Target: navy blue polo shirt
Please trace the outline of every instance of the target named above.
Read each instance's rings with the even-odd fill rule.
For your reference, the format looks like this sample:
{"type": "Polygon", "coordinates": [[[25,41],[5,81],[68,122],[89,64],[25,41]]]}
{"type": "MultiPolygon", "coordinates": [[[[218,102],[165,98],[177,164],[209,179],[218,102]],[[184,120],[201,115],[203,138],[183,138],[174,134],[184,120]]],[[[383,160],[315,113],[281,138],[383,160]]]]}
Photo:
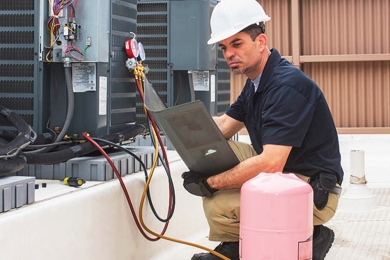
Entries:
{"type": "Polygon", "coordinates": [[[258,89],[255,93],[253,83],[248,79],[241,93],[225,114],[245,124],[253,146],[258,154],[262,153],[264,144],[270,144],[292,146],[292,148],[283,171],[298,173],[311,177],[320,172],[332,173],[336,175],[340,185],[343,178],[343,173],[337,133],[332,116],[325,98],[317,84],[299,69],[280,56],[276,49],[272,49],[262,74],[258,89]]]}

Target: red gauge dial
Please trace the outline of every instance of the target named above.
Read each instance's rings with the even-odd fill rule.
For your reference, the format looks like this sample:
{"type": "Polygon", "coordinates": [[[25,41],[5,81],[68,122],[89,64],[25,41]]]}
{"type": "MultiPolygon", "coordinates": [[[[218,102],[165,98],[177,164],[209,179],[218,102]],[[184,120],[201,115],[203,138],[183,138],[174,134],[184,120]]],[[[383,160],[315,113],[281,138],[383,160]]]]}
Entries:
{"type": "Polygon", "coordinates": [[[137,58],[139,54],[139,50],[137,41],[134,39],[130,39],[132,40],[128,40],[125,42],[125,46],[126,52],[129,58],[137,58]]]}

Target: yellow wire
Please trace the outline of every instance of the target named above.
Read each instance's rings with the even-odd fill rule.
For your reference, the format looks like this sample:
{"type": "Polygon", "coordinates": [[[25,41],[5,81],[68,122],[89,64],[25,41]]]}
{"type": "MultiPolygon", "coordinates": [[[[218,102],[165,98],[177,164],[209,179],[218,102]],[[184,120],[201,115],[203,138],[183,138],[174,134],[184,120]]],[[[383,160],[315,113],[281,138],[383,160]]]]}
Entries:
{"type": "MultiPolygon", "coordinates": [[[[155,232],[149,229],[145,224],[143,220],[143,207],[147,192],[149,186],[153,176],[153,174],[157,164],[159,150],[158,149],[158,145],[157,138],[155,130],[152,127],[151,130],[155,146],[155,152],[152,165],[149,176],[145,185],[141,199],[140,203],[139,212],[139,216],[140,222],[142,226],[146,231],[155,236],[166,240],[191,246],[196,247],[209,252],[219,257],[224,260],[230,260],[230,259],[223,255],[215,251],[203,246],[193,243],[165,236],[155,232]]],[[[145,106],[144,105],[144,110],[147,116],[147,111],[145,106]]],[[[140,84],[142,84],[141,80],[140,82],[139,80],[140,84]]],[[[143,93],[139,94],[143,95],[143,93]]]]}
{"type": "Polygon", "coordinates": [[[46,60],[47,62],[51,62],[53,61],[49,59],[49,55],[51,52],[51,50],[49,50],[46,55],[46,60]]]}
{"type": "Polygon", "coordinates": [[[68,26],[63,26],[69,29],[72,33],[75,33],[74,29],[73,31],[72,28],[68,26]]]}
{"type": "MultiPolygon", "coordinates": [[[[51,31],[50,35],[51,39],[50,40],[52,44],[54,40],[53,39],[54,37],[53,32],[53,28],[51,28],[50,33],[51,31]]],[[[50,7],[50,8],[53,12],[53,16],[54,14],[53,4],[51,0],[48,0],[50,7]]]]}

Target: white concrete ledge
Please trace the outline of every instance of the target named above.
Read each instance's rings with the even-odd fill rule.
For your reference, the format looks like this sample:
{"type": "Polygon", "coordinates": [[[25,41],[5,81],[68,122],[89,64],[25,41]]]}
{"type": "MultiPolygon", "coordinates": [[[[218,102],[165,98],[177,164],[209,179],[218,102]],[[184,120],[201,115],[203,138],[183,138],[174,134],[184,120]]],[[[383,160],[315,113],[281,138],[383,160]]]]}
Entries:
{"type": "MultiPolygon", "coordinates": [[[[175,251],[174,247],[186,248],[178,259],[190,259],[193,252],[200,251],[196,248],[190,249],[165,240],[150,242],[141,235],[136,226],[118,180],[112,180],[106,182],[98,183],[88,182],[80,189],[64,186],[57,181],[47,181],[47,188],[40,188],[37,192],[37,202],[31,205],[26,206],[0,214],[0,259],[15,260],[25,259],[34,260],[50,259],[95,260],[163,259],[161,255],[168,255],[175,251]]],[[[175,213],[169,224],[166,235],[182,240],[187,240],[194,243],[207,241],[206,237],[208,230],[207,223],[203,213],[201,198],[190,195],[182,187],[181,173],[187,169],[182,161],[174,161],[170,165],[176,193],[176,202],[175,213]],[[205,241],[200,241],[198,237],[203,237],[205,241]]],[[[166,218],[168,202],[168,181],[164,170],[161,165],[156,170],[150,187],[154,205],[162,218],[166,218]]],[[[123,177],[135,210],[138,214],[139,205],[144,186],[144,175],[142,171],[123,177]]],[[[164,225],[155,218],[147,203],[143,214],[146,225],[155,232],[160,233],[164,225]]]]}

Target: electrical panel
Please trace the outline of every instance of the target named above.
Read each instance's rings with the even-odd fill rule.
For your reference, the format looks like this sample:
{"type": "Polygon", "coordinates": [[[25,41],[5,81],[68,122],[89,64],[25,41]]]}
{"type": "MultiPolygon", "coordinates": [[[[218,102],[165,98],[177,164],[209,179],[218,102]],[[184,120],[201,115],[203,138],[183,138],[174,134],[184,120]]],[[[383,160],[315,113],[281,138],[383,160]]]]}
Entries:
{"type": "MultiPolygon", "coordinates": [[[[62,1],[50,0],[44,2],[41,10],[43,14],[41,20],[41,44],[44,48],[40,57],[43,61],[50,62],[58,62],[62,63],[65,57],[69,58],[74,62],[109,62],[110,35],[113,33],[110,28],[111,24],[112,12],[118,12],[117,1],[92,0],[74,1],[62,1]]],[[[121,8],[133,9],[133,12],[129,11],[128,15],[135,14],[136,6],[130,7],[131,0],[128,5],[121,3],[121,8]]],[[[134,29],[134,24],[127,28],[134,29]]]]}
{"type": "MultiPolygon", "coordinates": [[[[230,105],[230,71],[217,45],[208,45],[207,42],[210,37],[210,29],[209,22],[212,11],[218,0],[179,0],[161,1],[139,0],[138,5],[137,24],[138,38],[143,44],[147,58],[145,62],[150,69],[147,77],[168,107],[196,100],[201,100],[212,115],[223,114],[230,105]]],[[[137,122],[143,122],[145,116],[137,109],[137,122]]]]}

